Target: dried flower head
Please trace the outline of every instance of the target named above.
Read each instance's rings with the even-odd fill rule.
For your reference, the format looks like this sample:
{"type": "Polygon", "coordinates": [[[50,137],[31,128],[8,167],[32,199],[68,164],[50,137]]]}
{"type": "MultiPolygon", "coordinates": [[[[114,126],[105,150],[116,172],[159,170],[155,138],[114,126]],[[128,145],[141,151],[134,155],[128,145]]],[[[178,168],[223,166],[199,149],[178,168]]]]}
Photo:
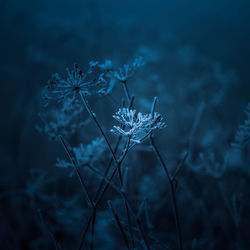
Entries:
{"type": "Polygon", "coordinates": [[[126,108],[121,108],[123,109],[119,109],[117,113],[113,116],[118,122],[122,124],[125,128],[118,126],[114,126],[111,132],[120,135],[127,137],[131,140],[131,142],[137,143],[141,143],[153,130],[160,129],[164,128],[166,125],[163,121],[162,117],[159,113],[155,112],[153,114],[143,114],[140,112],[136,114],[136,110],[134,110],[126,108]]]}
{"type": "Polygon", "coordinates": [[[106,94],[110,92],[113,87],[113,76],[110,72],[112,65],[111,61],[106,60],[104,64],[101,64],[97,61],[91,61],[89,64],[89,69],[84,73],[79,68],[77,64],[74,64],[73,70],[66,69],[67,73],[67,79],[62,79],[57,73],[52,75],[51,79],[49,79],[45,96],[45,101],[55,100],[59,102],[63,102],[64,107],[70,107],[78,101],[79,92],[80,92],[86,95],[90,95],[98,93],[102,94],[106,94]]]}
{"type": "Polygon", "coordinates": [[[143,57],[138,57],[130,64],[124,64],[122,67],[118,68],[118,70],[114,72],[114,77],[119,81],[124,82],[128,80],[135,72],[136,70],[145,65],[145,61],[144,61],[143,57]]]}
{"type": "Polygon", "coordinates": [[[75,98],[77,94],[81,91],[85,94],[89,94],[91,93],[90,88],[98,85],[104,82],[103,73],[96,77],[93,74],[93,70],[96,66],[98,62],[91,62],[89,63],[90,67],[85,74],[79,68],[77,64],[75,64],[73,70],[66,69],[67,71],[68,76],[66,80],[62,79],[57,73],[52,75],[51,79],[49,79],[48,84],[48,98],[59,100],[59,101],[64,99],[68,97],[73,98],[75,98]]]}
{"type": "Polygon", "coordinates": [[[249,102],[245,112],[247,117],[246,118],[244,122],[244,124],[240,125],[237,130],[236,133],[234,140],[234,141],[232,144],[232,145],[235,149],[239,150],[243,149],[246,145],[249,145],[250,135],[250,102],[249,102]]]}
{"type": "Polygon", "coordinates": [[[78,129],[83,127],[87,125],[90,121],[90,119],[85,120],[84,121],[80,115],[80,113],[81,109],[75,109],[74,112],[68,112],[58,111],[57,109],[53,109],[51,110],[45,114],[39,113],[40,118],[43,123],[42,125],[38,125],[34,127],[42,134],[44,134],[48,135],[49,139],[52,140],[57,140],[59,134],[65,136],[74,134],[77,130],[78,129]]]}
{"type": "MultiPolygon", "coordinates": [[[[88,164],[92,165],[100,159],[106,149],[106,146],[104,142],[104,139],[98,137],[89,144],[85,146],[86,145],[81,144],[77,147],[73,147],[72,150],[74,154],[76,160],[79,166],[82,166],[88,164]]],[[[73,165],[71,162],[65,161],[61,159],[57,159],[56,167],[65,168],[72,167],[72,175],[73,173],[73,165]]]]}

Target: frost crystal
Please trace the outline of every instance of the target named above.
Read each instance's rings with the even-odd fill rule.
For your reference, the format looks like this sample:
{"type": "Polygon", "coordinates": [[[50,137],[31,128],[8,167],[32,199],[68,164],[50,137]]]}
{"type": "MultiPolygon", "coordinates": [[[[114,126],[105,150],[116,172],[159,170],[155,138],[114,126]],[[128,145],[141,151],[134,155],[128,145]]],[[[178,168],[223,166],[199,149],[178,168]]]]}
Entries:
{"type": "Polygon", "coordinates": [[[132,110],[127,108],[122,108],[113,116],[118,122],[125,126],[125,129],[121,127],[115,125],[111,131],[111,132],[116,133],[115,134],[124,136],[129,138],[132,142],[137,143],[141,143],[143,139],[145,139],[153,130],[160,129],[164,128],[167,125],[161,120],[163,120],[162,116],[158,113],[154,112],[153,116],[152,114],[143,114],[140,112],[136,115],[136,110],[132,110]]]}

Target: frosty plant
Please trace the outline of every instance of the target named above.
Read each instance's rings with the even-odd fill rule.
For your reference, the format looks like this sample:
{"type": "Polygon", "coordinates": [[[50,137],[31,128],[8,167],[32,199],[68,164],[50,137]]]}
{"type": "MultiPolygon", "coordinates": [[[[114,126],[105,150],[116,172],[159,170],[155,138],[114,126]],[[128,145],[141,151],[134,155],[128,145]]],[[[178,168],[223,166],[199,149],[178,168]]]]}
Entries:
{"type": "MultiPolygon", "coordinates": [[[[128,154],[135,145],[142,143],[147,139],[150,139],[151,145],[166,173],[170,185],[178,239],[180,250],[182,246],[181,228],[179,219],[175,188],[175,176],[171,176],[153,138],[153,133],[166,127],[163,117],[159,113],[155,111],[156,107],[157,98],[154,99],[151,110],[147,115],[137,111],[133,107],[134,99],[129,92],[127,84],[128,81],[138,69],[142,67],[145,63],[142,57],[138,57],[131,64],[125,64],[116,70],[114,70],[111,60],[106,60],[103,64],[93,61],[89,63],[89,68],[85,73],[75,64],[72,70],[67,69],[67,78],[63,79],[58,74],[54,74],[48,83],[45,99],[49,105],[50,101],[55,101],[59,106],[60,111],[70,115],[69,110],[79,109],[79,104],[82,104],[95,124],[101,136],[87,145],[80,144],[80,147],[71,147],[64,137],[68,133],[60,134],[55,133],[66,130],[61,128],[71,122],[61,122],[53,124],[54,135],[59,138],[71,162],[68,162],[57,158],[57,166],[64,168],[73,168],[76,173],[82,187],[90,212],[86,227],[82,234],[79,249],[83,248],[86,243],[86,236],[90,231],[90,249],[94,249],[94,242],[96,218],[97,209],[109,187],[113,187],[120,196],[125,207],[126,215],[126,219],[121,220],[113,202],[108,202],[112,214],[124,240],[125,245],[128,249],[143,248],[150,249],[151,241],[145,231],[139,214],[135,209],[126,193],[125,183],[124,178],[128,178],[122,168],[122,164],[128,154]],[[113,88],[115,82],[121,82],[124,87],[124,93],[128,103],[128,107],[119,108],[113,117],[119,124],[112,127],[111,132],[118,136],[114,149],[113,144],[107,137],[97,116],[93,111],[88,102],[87,97],[90,95],[109,95],[113,88]],[[89,191],[81,172],[80,166],[84,166],[90,169],[95,175],[101,179],[94,196],[89,191]],[[107,148],[111,157],[106,166],[103,174],[98,167],[99,160],[107,148]],[[120,184],[118,188],[113,180],[117,172],[120,184]],[[59,125],[60,129],[55,128],[59,125]]],[[[47,128],[42,131],[49,131],[47,128]]]]}
{"type": "Polygon", "coordinates": [[[125,126],[126,129],[121,128],[123,127],[118,126],[114,126],[111,132],[115,133],[115,134],[127,137],[130,142],[130,146],[134,144],[141,143],[143,142],[150,133],[157,129],[161,129],[165,127],[165,123],[162,121],[163,119],[161,115],[159,113],[155,112],[152,114],[143,114],[140,112],[136,114],[136,110],[132,109],[124,108],[120,109],[119,109],[117,113],[113,116],[120,124],[125,126]]]}

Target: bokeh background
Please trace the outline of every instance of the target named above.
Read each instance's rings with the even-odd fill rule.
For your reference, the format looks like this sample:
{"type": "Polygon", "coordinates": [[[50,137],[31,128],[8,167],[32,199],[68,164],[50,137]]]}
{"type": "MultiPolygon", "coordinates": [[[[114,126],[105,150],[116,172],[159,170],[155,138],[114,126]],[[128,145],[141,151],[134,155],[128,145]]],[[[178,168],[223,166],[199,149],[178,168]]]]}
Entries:
{"type": "MultiPolygon", "coordinates": [[[[0,249],[54,249],[53,240],[49,237],[48,227],[63,249],[75,249],[86,221],[85,203],[79,197],[79,187],[74,177],[69,177],[67,172],[55,166],[56,157],[66,157],[60,143],[51,140],[35,128],[41,123],[38,113],[44,110],[41,93],[51,75],[56,72],[65,76],[65,68],[78,63],[83,70],[91,60],[111,59],[115,68],[129,62],[137,56],[143,56],[146,63],[131,80],[128,84],[131,93],[135,95],[135,108],[144,112],[149,111],[154,95],[160,99],[157,109],[167,121],[167,128],[155,139],[171,171],[173,170],[185,152],[189,151],[189,157],[178,179],[178,196],[185,249],[250,249],[249,236],[250,181],[249,174],[249,131],[244,148],[235,150],[232,145],[237,130],[248,117],[244,112],[250,99],[250,80],[249,67],[250,45],[250,2],[246,0],[236,1],[182,1],[139,0],[135,1],[94,0],[52,1],[20,1],[0,0],[1,52],[0,62],[1,80],[1,134],[0,215],[0,249]],[[36,209],[43,209],[43,223],[36,209]]],[[[153,153],[149,152],[147,143],[130,154],[127,164],[129,168],[128,190],[136,210],[141,199],[148,198],[152,228],[148,231],[152,236],[152,249],[176,249],[174,221],[165,176],[153,153]]],[[[96,237],[96,249],[123,249],[122,239],[115,224],[110,220],[104,204],[98,222],[96,237]]],[[[108,131],[114,124],[112,115],[119,108],[103,98],[90,97],[90,102],[113,143],[114,138],[108,131]]],[[[99,134],[88,124],[70,139],[72,144],[89,143],[99,134]]],[[[113,92],[114,98],[120,102],[122,89],[117,82],[113,92]]],[[[111,192],[109,199],[116,196],[111,192]]],[[[83,115],[87,120],[87,111],[83,115]]],[[[88,186],[95,185],[89,181],[88,186]]]]}

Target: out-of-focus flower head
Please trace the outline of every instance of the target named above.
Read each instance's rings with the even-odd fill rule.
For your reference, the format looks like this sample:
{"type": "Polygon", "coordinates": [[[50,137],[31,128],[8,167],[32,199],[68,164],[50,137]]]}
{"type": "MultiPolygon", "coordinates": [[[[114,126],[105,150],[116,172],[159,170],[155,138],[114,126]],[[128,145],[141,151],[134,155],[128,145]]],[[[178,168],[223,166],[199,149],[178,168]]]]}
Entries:
{"type": "Polygon", "coordinates": [[[249,102],[245,112],[247,116],[243,124],[239,126],[235,136],[234,141],[232,144],[233,148],[239,150],[243,149],[247,145],[249,145],[250,137],[250,102],[249,102]]]}
{"type": "Polygon", "coordinates": [[[39,115],[43,123],[42,125],[38,125],[37,124],[36,129],[42,134],[48,135],[49,139],[52,140],[57,140],[59,135],[66,136],[74,134],[77,130],[78,129],[83,127],[89,123],[90,119],[85,120],[84,121],[80,115],[80,113],[81,109],[75,109],[74,112],[68,112],[60,111],[56,109],[51,109],[50,111],[45,114],[41,114],[41,112],[39,115]]]}
{"type": "Polygon", "coordinates": [[[166,125],[163,121],[162,117],[159,113],[155,112],[152,114],[142,114],[141,112],[137,113],[136,114],[136,110],[134,110],[126,108],[120,108],[117,113],[113,116],[123,127],[118,126],[114,126],[111,130],[113,133],[127,137],[134,143],[140,143],[154,130],[161,129],[165,127],[166,125]]]}
{"type": "Polygon", "coordinates": [[[142,56],[135,58],[133,62],[129,64],[125,64],[116,71],[114,71],[114,76],[118,81],[122,82],[126,82],[135,72],[138,69],[145,65],[145,62],[142,56]]]}
{"type": "MultiPolygon", "coordinates": [[[[81,144],[77,147],[72,147],[72,151],[79,166],[83,166],[87,164],[92,165],[100,159],[106,149],[106,145],[103,138],[102,137],[98,137],[89,144],[85,146],[86,145],[81,144]]],[[[56,166],[62,168],[72,168],[72,171],[71,176],[74,172],[73,171],[73,167],[74,167],[72,163],[58,158],[57,161],[56,166]]]]}

